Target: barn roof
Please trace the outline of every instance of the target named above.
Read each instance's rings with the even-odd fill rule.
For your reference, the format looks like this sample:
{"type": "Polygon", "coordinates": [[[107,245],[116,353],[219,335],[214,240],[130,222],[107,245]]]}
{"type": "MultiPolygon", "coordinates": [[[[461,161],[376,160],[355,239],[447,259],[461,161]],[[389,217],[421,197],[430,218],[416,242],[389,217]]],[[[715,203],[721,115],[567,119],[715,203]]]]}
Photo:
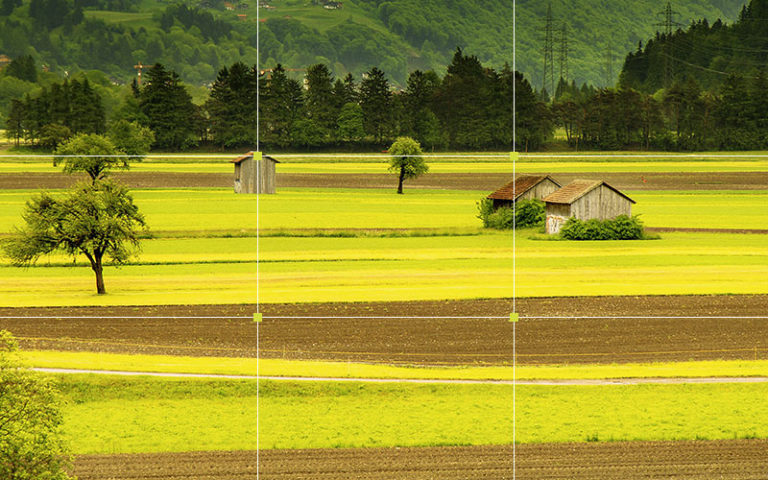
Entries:
{"type": "MultiPolygon", "coordinates": [[[[253,157],[253,153],[249,153],[247,154],[237,158],[230,161],[230,163],[233,163],[238,164],[245,160],[253,157]]],[[[263,158],[268,159],[275,163],[280,163],[279,161],[272,157],[265,155],[264,154],[263,158]]]]}
{"type": "Polygon", "coordinates": [[[590,192],[595,189],[603,185],[634,204],[636,202],[620,191],[603,181],[597,180],[579,180],[577,179],[568,184],[544,198],[543,201],[547,203],[564,204],[571,204],[590,192]]]}
{"type": "Polygon", "coordinates": [[[536,186],[547,178],[560,188],[561,185],[548,176],[540,176],[522,175],[497,190],[488,196],[487,199],[506,200],[515,200],[520,196],[536,186]]]}

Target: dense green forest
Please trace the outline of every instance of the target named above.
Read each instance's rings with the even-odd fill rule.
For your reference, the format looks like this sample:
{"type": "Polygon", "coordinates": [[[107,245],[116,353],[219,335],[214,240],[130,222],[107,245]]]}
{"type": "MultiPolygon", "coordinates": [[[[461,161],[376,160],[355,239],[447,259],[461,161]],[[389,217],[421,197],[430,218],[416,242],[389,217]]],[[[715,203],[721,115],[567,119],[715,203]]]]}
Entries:
{"type": "MultiPolygon", "coordinates": [[[[177,74],[158,63],[147,71],[142,86],[136,82],[121,88],[123,96],[109,114],[98,92],[87,78],[66,80],[12,100],[5,124],[6,136],[14,142],[50,149],[77,133],[101,133],[111,125],[122,121],[146,127],[153,132],[155,150],[178,150],[198,146],[240,149],[262,147],[272,150],[382,150],[398,136],[412,136],[428,149],[445,150],[511,149],[513,144],[513,96],[517,91],[517,141],[520,148],[537,149],[552,135],[553,126],[549,109],[521,74],[513,72],[507,64],[500,71],[483,65],[478,58],[457,49],[443,77],[432,70],[410,72],[403,91],[394,91],[384,71],[374,66],[358,78],[351,74],[335,79],[328,65],[316,64],[309,67],[304,82],[291,78],[280,64],[266,71],[237,62],[220,70],[207,99],[202,105],[195,105],[177,74]]],[[[32,58],[21,57],[8,66],[12,74],[24,75],[32,58]]]]}
{"type": "Polygon", "coordinates": [[[700,19],[683,28],[677,29],[669,35],[657,34],[638,46],[626,56],[621,75],[621,85],[650,93],[669,86],[672,81],[684,82],[693,78],[699,86],[706,90],[717,91],[729,74],[737,74],[746,79],[753,79],[768,66],[768,0],[753,0],[743,7],[736,22],[727,24],[700,19]]]}
{"type": "MultiPolygon", "coordinates": [[[[1,0],[0,5],[0,53],[12,57],[29,54],[53,71],[100,70],[116,81],[126,83],[135,73],[133,66],[139,62],[150,65],[159,62],[178,72],[182,79],[193,86],[214,81],[218,70],[237,61],[256,64],[256,4],[269,5],[259,9],[262,65],[282,64],[296,77],[311,64],[325,63],[337,77],[350,72],[358,75],[375,65],[388,73],[390,81],[402,88],[410,71],[432,69],[442,74],[456,46],[472,52],[485,64],[498,68],[512,61],[513,40],[512,33],[512,0],[448,0],[348,0],[337,10],[323,8],[324,0],[184,0],[175,3],[162,0],[1,0]]],[[[607,51],[615,58],[614,78],[620,69],[619,59],[658,28],[662,4],[656,1],[608,2],[601,0],[555,0],[551,2],[556,41],[565,22],[568,29],[568,78],[604,86],[607,51]]],[[[523,0],[517,1],[517,67],[540,89],[542,68],[543,30],[547,2],[523,0]]],[[[675,19],[684,24],[696,18],[734,20],[742,4],[732,0],[681,0],[674,3],[675,19]]]]}

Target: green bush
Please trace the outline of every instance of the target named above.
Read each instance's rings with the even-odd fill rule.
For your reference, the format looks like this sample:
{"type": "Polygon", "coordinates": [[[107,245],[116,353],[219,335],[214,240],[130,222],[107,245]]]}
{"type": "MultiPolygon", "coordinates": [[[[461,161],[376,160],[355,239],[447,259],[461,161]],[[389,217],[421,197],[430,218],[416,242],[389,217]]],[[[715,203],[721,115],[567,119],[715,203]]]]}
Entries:
{"type": "Polygon", "coordinates": [[[545,206],[544,202],[535,199],[523,200],[517,202],[516,208],[510,207],[502,207],[494,210],[492,200],[486,198],[478,202],[478,216],[482,221],[484,227],[496,229],[511,229],[515,227],[520,228],[533,227],[543,225],[545,218],[545,206]]]}
{"type": "Polygon", "coordinates": [[[646,238],[644,233],[642,221],[636,216],[630,217],[626,215],[621,215],[613,219],[605,220],[592,219],[585,221],[571,218],[565,223],[560,231],[560,237],[564,239],[573,240],[630,240],[646,238]]]}

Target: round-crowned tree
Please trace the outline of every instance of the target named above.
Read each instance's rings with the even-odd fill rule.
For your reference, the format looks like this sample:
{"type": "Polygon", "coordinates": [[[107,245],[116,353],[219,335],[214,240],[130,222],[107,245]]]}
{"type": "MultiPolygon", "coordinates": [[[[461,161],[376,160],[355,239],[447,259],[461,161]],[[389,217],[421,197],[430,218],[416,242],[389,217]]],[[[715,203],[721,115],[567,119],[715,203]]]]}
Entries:
{"type": "Polygon", "coordinates": [[[415,140],[409,137],[398,137],[389,149],[389,153],[392,157],[390,161],[389,171],[398,173],[399,177],[397,193],[403,195],[403,186],[404,180],[418,177],[428,171],[428,166],[421,155],[423,153],[419,143],[415,140]]]}

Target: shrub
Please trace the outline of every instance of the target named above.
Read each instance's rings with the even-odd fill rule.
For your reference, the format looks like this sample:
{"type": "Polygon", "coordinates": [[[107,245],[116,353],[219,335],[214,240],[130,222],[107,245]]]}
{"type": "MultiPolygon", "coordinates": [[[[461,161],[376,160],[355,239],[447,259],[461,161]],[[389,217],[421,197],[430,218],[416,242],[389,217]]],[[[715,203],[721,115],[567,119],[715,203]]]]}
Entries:
{"type": "Polygon", "coordinates": [[[524,200],[517,202],[516,208],[510,207],[502,207],[494,210],[492,200],[486,198],[477,203],[478,207],[478,216],[482,221],[484,227],[498,229],[511,229],[515,227],[522,228],[538,226],[543,225],[545,218],[545,207],[543,202],[535,199],[524,200]]]}
{"type": "Polygon", "coordinates": [[[571,218],[565,223],[560,231],[560,237],[564,239],[573,240],[630,240],[646,238],[643,229],[642,221],[636,216],[630,217],[626,215],[620,215],[614,219],[604,220],[592,219],[585,221],[579,220],[575,218],[571,218]]]}

